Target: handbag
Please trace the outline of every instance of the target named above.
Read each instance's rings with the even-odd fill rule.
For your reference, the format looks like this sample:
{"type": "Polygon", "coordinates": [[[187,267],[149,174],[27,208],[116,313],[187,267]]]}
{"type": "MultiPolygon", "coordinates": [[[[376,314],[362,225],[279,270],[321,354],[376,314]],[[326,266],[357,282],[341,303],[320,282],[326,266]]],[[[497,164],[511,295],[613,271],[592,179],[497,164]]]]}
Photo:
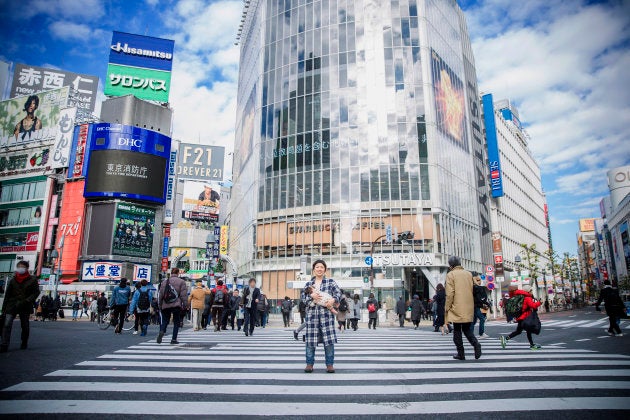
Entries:
{"type": "Polygon", "coordinates": [[[525,331],[538,335],[540,334],[541,328],[541,323],[539,318],[537,314],[537,310],[534,309],[522,322],[522,326],[525,331]]]}

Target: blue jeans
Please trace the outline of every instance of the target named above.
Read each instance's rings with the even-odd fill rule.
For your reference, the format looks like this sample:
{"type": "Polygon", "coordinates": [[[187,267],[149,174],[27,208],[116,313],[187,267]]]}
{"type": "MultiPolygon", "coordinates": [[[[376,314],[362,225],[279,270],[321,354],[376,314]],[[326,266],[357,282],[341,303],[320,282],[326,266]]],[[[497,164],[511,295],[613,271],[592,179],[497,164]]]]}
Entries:
{"type": "Polygon", "coordinates": [[[474,333],[474,328],[476,324],[477,320],[479,320],[479,336],[483,335],[485,332],[485,326],[486,314],[482,313],[480,308],[475,307],[474,312],[474,318],[470,328],[473,333],[474,333]]]}
{"type": "Polygon", "coordinates": [[[72,313],[72,319],[77,319],[78,314],[78,310],[73,310],[72,313]]]}
{"type": "MultiPolygon", "coordinates": [[[[324,346],[325,356],[325,360],[326,366],[332,366],[334,363],[334,345],[330,344],[332,345],[324,346]]],[[[315,352],[316,346],[306,346],[306,365],[314,365],[315,357],[315,352]]]]}

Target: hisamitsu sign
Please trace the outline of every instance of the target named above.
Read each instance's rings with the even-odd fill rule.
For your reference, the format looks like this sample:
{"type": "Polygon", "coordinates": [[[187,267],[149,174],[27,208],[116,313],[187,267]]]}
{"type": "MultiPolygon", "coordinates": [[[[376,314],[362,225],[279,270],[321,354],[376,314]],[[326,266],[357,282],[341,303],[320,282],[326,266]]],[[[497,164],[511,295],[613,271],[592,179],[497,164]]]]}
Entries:
{"type": "Polygon", "coordinates": [[[183,179],[213,181],[223,181],[225,147],[212,146],[196,144],[180,143],[176,167],[176,174],[179,179],[183,179]]]}

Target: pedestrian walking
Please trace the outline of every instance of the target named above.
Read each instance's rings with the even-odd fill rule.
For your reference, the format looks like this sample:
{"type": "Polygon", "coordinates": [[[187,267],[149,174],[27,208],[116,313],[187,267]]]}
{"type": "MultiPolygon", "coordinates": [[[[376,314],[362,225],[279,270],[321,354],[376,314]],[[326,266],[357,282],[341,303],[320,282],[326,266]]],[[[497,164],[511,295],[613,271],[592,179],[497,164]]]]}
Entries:
{"type": "Polygon", "coordinates": [[[358,329],[358,324],[361,318],[362,307],[362,303],[358,294],[353,295],[353,306],[354,312],[351,322],[352,320],[352,329],[355,331],[359,330],[358,329]]]}
{"type": "Polygon", "coordinates": [[[354,305],[354,300],[349,292],[345,292],[345,296],[348,307],[346,321],[346,325],[347,329],[354,329],[353,324],[354,326],[354,319],[355,313],[354,309],[355,303],[354,305]]]}
{"type": "Polygon", "coordinates": [[[204,309],[202,313],[201,327],[205,330],[206,330],[208,325],[212,322],[211,305],[212,307],[212,296],[213,295],[209,294],[205,296],[204,303],[204,309]]]}
{"type": "Polygon", "coordinates": [[[221,322],[222,324],[224,310],[225,310],[228,303],[229,297],[229,293],[227,287],[224,285],[223,280],[217,280],[217,285],[211,292],[212,300],[211,308],[212,320],[214,327],[214,332],[219,332],[221,329],[221,322]]]}
{"type": "Polygon", "coordinates": [[[339,306],[337,310],[338,312],[336,316],[340,332],[343,332],[346,328],[346,321],[348,314],[348,304],[347,299],[343,291],[341,291],[340,299],[339,302],[339,306]]]}
{"type": "Polygon", "coordinates": [[[98,311],[97,300],[93,298],[92,297],[89,307],[90,317],[90,321],[93,322],[96,320],[98,311]]]}
{"type": "Polygon", "coordinates": [[[465,352],[463,342],[462,333],[466,336],[467,340],[474,349],[474,353],[475,359],[479,359],[482,354],[481,347],[472,330],[471,325],[474,315],[473,278],[472,274],[461,267],[461,261],[459,257],[451,256],[448,261],[450,270],[447,275],[446,280],[446,289],[445,320],[453,324],[454,329],[453,338],[457,351],[453,358],[457,360],[465,360],[465,352]]]}
{"type": "MultiPolygon", "coordinates": [[[[137,335],[139,332],[139,325],[140,327],[138,314],[132,311],[132,312],[134,316],[134,330],[133,335],[137,335]]],[[[135,289],[132,293],[132,298],[135,291],[139,290],[141,286],[141,282],[136,282],[134,283],[135,289]]]]}
{"type": "Polygon", "coordinates": [[[405,318],[407,310],[407,305],[402,295],[401,297],[400,295],[399,299],[396,304],[396,308],[395,309],[398,316],[399,323],[399,327],[403,328],[404,326],[405,318]]]}
{"type": "Polygon", "coordinates": [[[341,297],[341,292],[338,285],[333,279],[326,277],[327,265],[323,260],[316,260],[312,266],[314,277],[306,283],[303,293],[305,301],[307,305],[305,342],[306,364],[304,371],[307,373],[312,373],[315,359],[315,347],[321,343],[324,347],[326,370],[329,373],[334,373],[334,345],[337,341],[335,327],[335,318],[331,311],[335,304],[339,304],[341,297]],[[310,305],[311,302],[315,301],[321,296],[320,292],[328,293],[335,301],[329,301],[327,308],[317,305],[310,305]],[[306,292],[307,288],[312,288],[312,293],[308,294],[306,292]]]}
{"type": "Polygon", "coordinates": [[[202,279],[197,279],[194,287],[188,297],[188,304],[191,309],[192,317],[193,331],[198,331],[202,328],[201,324],[205,303],[206,296],[210,295],[211,291],[204,285],[202,279]]]}
{"type": "Polygon", "coordinates": [[[436,293],[433,298],[434,304],[434,332],[439,332],[441,329],[442,335],[449,333],[451,328],[447,328],[445,320],[445,314],[446,292],[444,285],[439,282],[436,287],[436,293]]]}
{"type": "Polygon", "coordinates": [[[267,298],[265,294],[261,290],[259,299],[257,305],[258,316],[257,319],[257,323],[260,327],[265,328],[267,321],[268,312],[269,308],[269,303],[267,298]]]}
{"type": "Polygon", "coordinates": [[[249,336],[253,335],[255,324],[256,326],[257,305],[260,299],[261,292],[256,286],[256,278],[250,278],[248,287],[244,291],[242,302],[244,313],[244,323],[243,327],[245,335],[249,336]]]}
{"type": "Polygon", "coordinates": [[[104,292],[101,292],[98,298],[97,299],[97,308],[99,320],[99,324],[102,318],[107,310],[108,302],[104,292]]]}
{"type": "Polygon", "coordinates": [[[236,329],[235,328],[235,320],[238,312],[240,308],[240,298],[238,289],[234,289],[229,296],[229,299],[223,315],[222,330],[227,330],[228,323],[232,330],[236,329]]]}
{"type": "Polygon", "coordinates": [[[302,325],[305,321],[306,311],[306,305],[302,298],[300,301],[298,305],[298,311],[300,315],[300,322],[302,325]]]}
{"type": "Polygon", "coordinates": [[[79,315],[79,311],[81,307],[81,304],[76,295],[75,298],[72,304],[72,321],[77,321],[79,315]]]}
{"type": "Polygon", "coordinates": [[[29,319],[33,311],[33,306],[39,294],[39,286],[36,277],[29,273],[29,262],[22,260],[16,264],[16,270],[5,286],[5,291],[0,318],[0,334],[2,338],[0,345],[0,352],[7,352],[9,347],[14,319],[19,315],[21,330],[21,344],[20,349],[27,350],[30,330],[29,319]]]}
{"type": "Polygon", "coordinates": [[[416,331],[419,327],[421,317],[423,310],[422,303],[418,295],[414,295],[412,300],[410,304],[411,308],[411,320],[414,326],[414,328],[416,331]]]}
{"type": "Polygon", "coordinates": [[[521,334],[525,329],[530,348],[532,350],[539,350],[541,346],[534,343],[531,330],[525,328],[523,321],[534,311],[541,306],[541,302],[534,299],[530,292],[532,287],[524,285],[523,290],[512,290],[510,293],[510,298],[506,306],[506,314],[517,321],[517,329],[507,336],[500,336],[501,346],[505,349],[508,341],[521,334]],[[515,310],[511,309],[515,307],[515,310]]]}
{"type": "Polygon", "coordinates": [[[285,296],[285,297],[281,304],[281,310],[283,318],[284,327],[287,328],[290,326],[290,319],[293,307],[293,303],[291,299],[287,296],[285,296]]]}
{"type": "Polygon", "coordinates": [[[600,305],[604,301],[604,306],[609,319],[609,328],[607,329],[607,333],[612,336],[624,336],[620,328],[620,322],[621,318],[625,313],[625,307],[617,289],[612,287],[610,280],[605,280],[603,289],[601,291],[598,299],[596,303],[596,310],[601,311],[600,305]]]}
{"type": "Polygon", "coordinates": [[[85,315],[88,319],[89,317],[88,311],[89,305],[86,298],[83,298],[82,302],[81,303],[81,313],[79,318],[82,319],[83,315],[85,315]]]}
{"type": "Polygon", "coordinates": [[[473,278],[474,315],[473,321],[471,327],[473,334],[475,325],[479,320],[479,339],[484,339],[490,337],[485,332],[485,327],[486,315],[490,307],[490,305],[486,291],[487,289],[481,285],[481,278],[477,273],[473,278]]]}
{"type": "Polygon", "coordinates": [[[131,290],[127,283],[127,279],[123,277],[113,291],[110,300],[110,308],[112,308],[113,314],[113,319],[117,320],[117,325],[114,331],[115,334],[121,334],[127,312],[127,308],[131,297],[131,290]]]}
{"type": "Polygon", "coordinates": [[[147,334],[149,322],[149,317],[151,309],[151,304],[153,297],[153,292],[149,288],[147,279],[137,282],[141,286],[136,289],[131,300],[128,312],[130,314],[135,314],[140,331],[140,336],[146,336],[147,334]]]}
{"type": "Polygon", "coordinates": [[[368,328],[376,329],[376,326],[378,318],[378,310],[379,304],[375,297],[371,292],[366,303],[368,314],[369,319],[368,324],[368,328]]]}
{"type": "Polygon", "coordinates": [[[173,321],[173,332],[171,340],[171,344],[179,344],[177,337],[180,326],[181,315],[185,314],[187,303],[188,290],[185,281],[179,277],[179,269],[174,267],[171,271],[171,276],[161,284],[158,296],[158,305],[161,312],[161,322],[160,331],[157,338],[157,343],[161,343],[167,329],[169,323],[172,315],[173,321]]]}

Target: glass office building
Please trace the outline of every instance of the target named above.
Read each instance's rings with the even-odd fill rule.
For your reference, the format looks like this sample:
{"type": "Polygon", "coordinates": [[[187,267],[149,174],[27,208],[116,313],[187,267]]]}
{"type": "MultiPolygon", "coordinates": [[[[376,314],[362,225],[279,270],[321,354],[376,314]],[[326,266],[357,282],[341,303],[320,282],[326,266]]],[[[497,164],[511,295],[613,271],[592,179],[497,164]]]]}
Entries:
{"type": "Polygon", "coordinates": [[[435,285],[445,278],[448,255],[460,255],[467,269],[479,270],[490,261],[489,203],[482,124],[473,57],[464,16],[455,0],[254,0],[245,2],[243,29],[239,34],[240,64],[232,204],[230,254],[239,263],[239,272],[256,277],[270,298],[295,297],[301,256],[322,257],[328,262],[330,273],[346,290],[367,292],[373,287],[379,294],[420,293],[424,298],[433,296],[435,285]]]}

